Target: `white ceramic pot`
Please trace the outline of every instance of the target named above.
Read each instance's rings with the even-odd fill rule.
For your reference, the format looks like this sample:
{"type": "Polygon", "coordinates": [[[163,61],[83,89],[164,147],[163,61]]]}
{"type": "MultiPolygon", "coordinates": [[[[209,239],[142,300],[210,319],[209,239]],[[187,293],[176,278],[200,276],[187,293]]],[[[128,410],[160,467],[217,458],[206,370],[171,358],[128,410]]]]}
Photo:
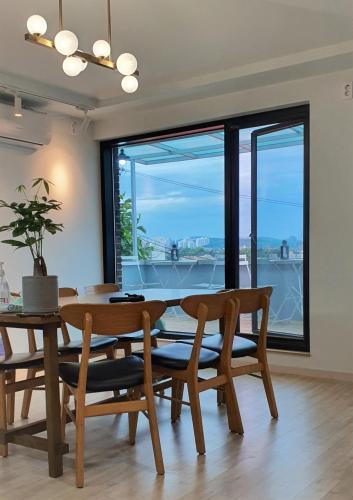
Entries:
{"type": "Polygon", "coordinates": [[[56,312],[58,309],[58,276],[23,276],[22,281],[23,313],[45,313],[56,312]]]}

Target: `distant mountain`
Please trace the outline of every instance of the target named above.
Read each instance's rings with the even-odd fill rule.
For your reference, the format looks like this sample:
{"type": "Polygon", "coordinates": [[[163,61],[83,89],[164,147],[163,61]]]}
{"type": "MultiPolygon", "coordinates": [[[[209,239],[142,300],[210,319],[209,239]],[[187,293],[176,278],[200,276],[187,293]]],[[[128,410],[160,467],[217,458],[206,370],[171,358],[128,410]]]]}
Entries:
{"type": "MultiPolygon", "coordinates": [[[[259,237],[258,240],[258,248],[280,248],[282,241],[281,239],[265,237],[259,237]]],[[[295,236],[291,236],[286,239],[286,240],[290,249],[300,249],[302,246],[302,241],[298,240],[295,236]]]]}
{"type": "Polygon", "coordinates": [[[224,238],[219,238],[211,237],[210,239],[209,237],[209,242],[208,244],[204,246],[204,248],[215,249],[224,249],[225,245],[225,241],[224,238]]]}

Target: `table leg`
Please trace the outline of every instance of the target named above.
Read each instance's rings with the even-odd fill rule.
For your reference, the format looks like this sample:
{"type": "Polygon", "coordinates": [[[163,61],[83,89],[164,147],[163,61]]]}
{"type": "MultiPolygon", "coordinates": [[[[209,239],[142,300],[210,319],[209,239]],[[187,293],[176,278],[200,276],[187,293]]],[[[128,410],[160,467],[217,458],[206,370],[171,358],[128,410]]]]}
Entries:
{"type": "Polygon", "coordinates": [[[52,325],[46,325],[43,332],[44,342],[44,358],[45,380],[46,406],[47,429],[48,449],[48,454],[49,476],[54,477],[60,477],[63,473],[63,461],[61,447],[62,443],[60,419],[59,375],[58,370],[58,352],[57,327],[52,325]]]}

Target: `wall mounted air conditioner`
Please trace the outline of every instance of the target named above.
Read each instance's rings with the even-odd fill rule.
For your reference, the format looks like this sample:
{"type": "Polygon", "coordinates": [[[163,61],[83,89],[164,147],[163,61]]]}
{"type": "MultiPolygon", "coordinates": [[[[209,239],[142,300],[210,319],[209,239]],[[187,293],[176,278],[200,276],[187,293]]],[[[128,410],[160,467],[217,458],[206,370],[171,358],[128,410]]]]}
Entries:
{"type": "Polygon", "coordinates": [[[10,145],[34,151],[44,146],[49,144],[51,138],[50,131],[50,123],[47,115],[24,109],[23,110],[23,116],[17,118],[13,116],[14,107],[9,105],[0,104],[0,148],[2,144],[10,145]]]}

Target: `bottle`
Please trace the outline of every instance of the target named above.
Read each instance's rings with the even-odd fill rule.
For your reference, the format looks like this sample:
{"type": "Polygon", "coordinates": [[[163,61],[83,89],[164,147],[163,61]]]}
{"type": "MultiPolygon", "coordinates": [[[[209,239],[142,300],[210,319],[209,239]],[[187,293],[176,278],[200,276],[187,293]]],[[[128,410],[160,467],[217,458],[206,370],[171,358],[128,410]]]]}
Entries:
{"type": "Polygon", "coordinates": [[[7,311],[10,301],[10,291],[9,287],[3,267],[4,262],[0,262],[0,311],[7,311]]]}

